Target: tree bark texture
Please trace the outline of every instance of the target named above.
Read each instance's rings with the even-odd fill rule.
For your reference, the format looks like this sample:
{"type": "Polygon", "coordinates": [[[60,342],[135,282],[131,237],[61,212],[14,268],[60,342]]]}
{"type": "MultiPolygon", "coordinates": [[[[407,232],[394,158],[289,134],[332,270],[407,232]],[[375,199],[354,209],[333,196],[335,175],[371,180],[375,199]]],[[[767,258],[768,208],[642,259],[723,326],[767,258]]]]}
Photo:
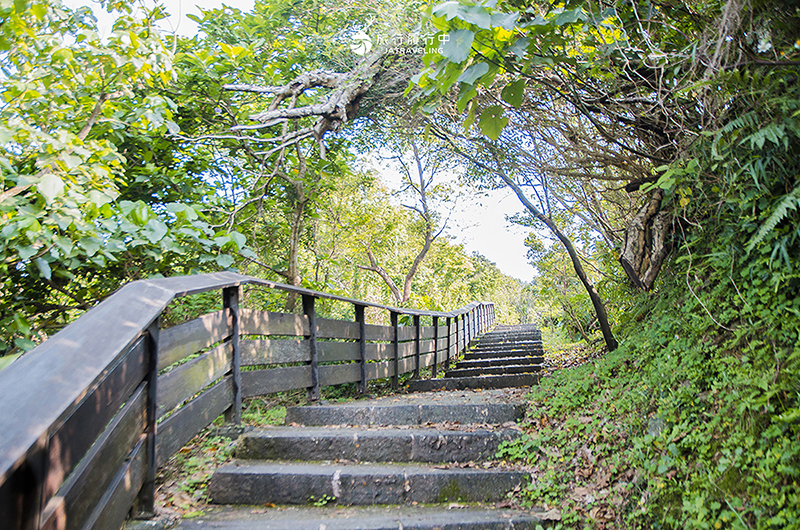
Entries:
{"type": "Polygon", "coordinates": [[[669,229],[667,212],[661,211],[661,202],[663,198],[663,191],[659,189],[654,192],[649,199],[637,212],[628,224],[625,235],[625,239],[619,261],[632,283],[637,287],[646,291],[651,290],[654,284],[662,263],[669,250],[667,243],[669,229]]]}

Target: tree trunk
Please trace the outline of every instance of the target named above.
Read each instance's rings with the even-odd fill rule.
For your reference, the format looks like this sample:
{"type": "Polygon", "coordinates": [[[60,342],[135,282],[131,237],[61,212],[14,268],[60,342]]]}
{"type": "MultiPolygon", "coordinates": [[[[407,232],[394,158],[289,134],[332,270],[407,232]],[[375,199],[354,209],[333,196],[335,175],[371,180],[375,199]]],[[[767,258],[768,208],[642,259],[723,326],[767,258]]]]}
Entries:
{"type": "Polygon", "coordinates": [[[628,224],[625,235],[625,240],[619,260],[628,277],[635,286],[643,290],[648,291],[652,289],[662,263],[668,252],[667,238],[668,234],[667,213],[660,211],[663,197],[663,191],[659,189],[654,192],[648,201],[637,212],[628,224]]]}
{"type": "Polygon", "coordinates": [[[618,344],[611,330],[605,308],[602,300],[585,273],[578,254],[568,237],[561,232],[552,220],[541,213],[527,198],[520,187],[503,172],[495,172],[512,189],[523,204],[534,216],[545,224],[552,231],[565,247],[571,259],[575,272],[589,295],[593,305],[608,351],[616,350],[618,344]]]}

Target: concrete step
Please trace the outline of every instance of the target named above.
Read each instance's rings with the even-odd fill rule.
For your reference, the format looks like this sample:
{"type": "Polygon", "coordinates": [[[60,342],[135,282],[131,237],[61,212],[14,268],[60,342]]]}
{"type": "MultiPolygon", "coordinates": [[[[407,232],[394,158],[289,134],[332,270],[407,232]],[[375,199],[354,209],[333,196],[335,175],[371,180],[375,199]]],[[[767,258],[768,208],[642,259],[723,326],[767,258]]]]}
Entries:
{"type": "MultiPolygon", "coordinates": [[[[420,506],[410,507],[400,506],[350,507],[333,506],[315,507],[284,506],[268,509],[255,509],[251,507],[213,507],[200,517],[181,520],[176,526],[168,525],[171,530],[395,530],[399,528],[407,530],[494,530],[533,529],[539,524],[548,525],[535,513],[511,510],[457,505],[451,509],[444,507],[420,506]]],[[[143,521],[128,521],[125,530],[165,530],[167,525],[154,527],[143,521]]]]}
{"type": "Polygon", "coordinates": [[[460,361],[455,365],[455,369],[464,369],[486,367],[491,367],[509,365],[525,365],[532,364],[539,365],[544,362],[544,357],[540,356],[522,356],[518,357],[502,357],[490,359],[474,360],[466,360],[460,361]]]}
{"type": "Polygon", "coordinates": [[[541,365],[535,364],[530,364],[526,365],[511,365],[491,367],[473,368],[449,370],[445,372],[445,378],[451,378],[472,377],[486,375],[499,375],[514,374],[535,373],[541,370],[541,365]]]}
{"type": "Polygon", "coordinates": [[[524,415],[525,405],[520,402],[500,402],[492,393],[446,393],[438,392],[426,395],[426,390],[419,390],[420,393],[402,396],[402,399],[393,397],[339,404],[327,404],[323,403],[299,407],[288,407],[285,424],[296,424],[308,426],[335,425],[415,425],[447,422],[464,424],[477,423],[488,423],[495,424],[515,421],[524,415]]]}
{"type": "Polygon", "coordinates": [[[541,350],[516,350],[494,351],[487,351],[480,352],[469,352],[464,354],[462,360],[486,360],[498,358],[508,358],[532,356],[541,357],[543,353],[541,350]]]}
{"type": "Polygon", "coordinates": [[[520,341],[498,342],[485,342],[481,341],[472,349],[514,349],[518,348],[522,349],[535,348],[542,348],[542,341],[520,341]]]}
{"type": "Polygon", "coordinates": [[[520,434],[516,429],[500,429],[496,430],[456,428],[451,427],[447,430],[427,428],[382,429],[316,427],[276,427],[248,432],[238,440],[236,458],[243,459],[286,460],[302,460],[317,461],[338,459],[367,462],[459,462],[493,459],[501,442],[517,438],[520,434]]]}
{"type": "Polygon", "coordinates": [[[342,505],[398,504],[460,502],[494,502],[503,499],[507,493],[527,480],[527,473],[497,469],[461,468],[444,468],[405,464],[362,464],[344,465],[336,463],[297,463],[254,461],[235,461],[218,468],[212,477],[208,491],[214,504],[308,504],[329,498],[342,505]]]}
{"type": "Polygon", "coordinates": [[[541,332],[537,330],[507,330],[505,331],[494,331],[486,333],[481,337],[490,340],[499,339],[497,338],[505,339],[511,337],[523,337],[541,340],[541,332]]]}
{"type": "Polygon", "coordinates": [[[474,377],[445,378],[418,380],[414,380],[409,383],[409,390],[415,392],[427,392],[441,390],[488,389],[496,389],[516,387],[532,386],[538,384],[539,380],[539,376],[534,374],[516,374],[514,375],[490,375],[474,377]]]}

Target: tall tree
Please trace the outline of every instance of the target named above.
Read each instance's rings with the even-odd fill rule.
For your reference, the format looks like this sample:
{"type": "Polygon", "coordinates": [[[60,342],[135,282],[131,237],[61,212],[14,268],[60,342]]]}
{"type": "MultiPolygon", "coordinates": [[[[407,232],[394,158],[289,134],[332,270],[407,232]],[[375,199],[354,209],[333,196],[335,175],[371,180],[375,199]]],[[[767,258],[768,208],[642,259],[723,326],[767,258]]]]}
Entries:
{"type": "Polygon", "coordinates": [[[163,133],[176,130],[174,102],[157,90],[173,80],[172,56],[153,27],[161,12],[157,9],[137,19],[126,2],[114,4],[121,12],[108,39],[100,39],[94,18],[85,7],[73,12],[46,0],[10,3],[0,8],[0,63],[5,81],[1,90],[0,127],[2,178],[0,182],[0,215],[4,220],[0,238],[0,287],[3,303],[0,313],[0,353],[27,349],[56,329],[131,278],[224,265],[244,239],[212,229],[198,201],[203,191],[185,196],[146,188],[148,180],[193,181],[186,189],[202,187],[202,181],[180,160],[164,154],[163,133]],[[157,148],[141,149],[152,141],[157,148]]]}

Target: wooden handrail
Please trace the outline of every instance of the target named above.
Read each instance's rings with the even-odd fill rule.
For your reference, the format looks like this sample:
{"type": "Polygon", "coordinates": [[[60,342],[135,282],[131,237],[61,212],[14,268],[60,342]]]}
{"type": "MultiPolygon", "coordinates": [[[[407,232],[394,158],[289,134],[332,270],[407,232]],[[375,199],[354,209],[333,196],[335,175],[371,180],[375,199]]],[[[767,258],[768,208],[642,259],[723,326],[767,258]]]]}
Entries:
{"type": "MultiPolygon", "coordinates": [[[[243,385],[254,382],[243,394],[268,393],[283,389],[270,383],[273,374],[296,374],[288,380],[303,382],[311,367],[310,392],[319,393],[320,378],[337,382],[358,381],[364,391],[368,379],[391,377],[396,384],[398,374],[419,370],[422,341],[429,346],[431,339],[420,339],[420,325],[416,326],[412,356],[405,359],[396,315],[427,316],[447,321],[447,354],[439,357],[439,329],[432,330],[432,352],[423,353],[425,366],[451,357],[451,323],[478,322],[478,312],[493,321],[493,304],[475,302],[453,312],[423,311],[375,304],[228,272],[137,281],[126,285],[61,331],[0,372],[0,521],[10,530],[57,528],[102,528],[120,523],[135,500],[142,511],[152,510],[155,467],[224,411],[228,420],[239,421],[243,385]],[[308,316],[239,312],[238,291],[245,283],[301,295],[312,310],[314,298],[353,303],[357,316],[347,332],[325,336],[323,321],[308,316]],[[242,356],[270,346],[271,340],[239,342],[239,328],[243,318],[272,319],[274,330],[251,329],[246,333],[299,337],[295,340],[272,340],[285,353],[277,356],[314,364],[245,372],[249,378],[242,380],[242,356]],[[224,310],[160,333],[159,317],[174,298],[214,290],[224,291],[224,310]],[[366,306],[388,311],[394,325],[387,327],[365,325],[363,313],[366,306]],[[316,367],[319,355],[358,361],[358,374],[352,375],[349,365],[316,367]],[[159,376],[160,371],[194,352],[204,352],[195,359],[159,376]],[[318,334],[323,339],[359,340],[356,356],[350,357],[350,342],[317,342],[318,334]],[[302,342],[309,341],[310,357],[306,360],[302,342]],[[190,398],[180,409],[171,409],[190,398]]],[[[456,352],[465,347],[477,332],[472,325],[461,346],[456,335],[456,352]]],[[[271,364],[270,357],[258,354],[255,360],[271,364]]]]}

